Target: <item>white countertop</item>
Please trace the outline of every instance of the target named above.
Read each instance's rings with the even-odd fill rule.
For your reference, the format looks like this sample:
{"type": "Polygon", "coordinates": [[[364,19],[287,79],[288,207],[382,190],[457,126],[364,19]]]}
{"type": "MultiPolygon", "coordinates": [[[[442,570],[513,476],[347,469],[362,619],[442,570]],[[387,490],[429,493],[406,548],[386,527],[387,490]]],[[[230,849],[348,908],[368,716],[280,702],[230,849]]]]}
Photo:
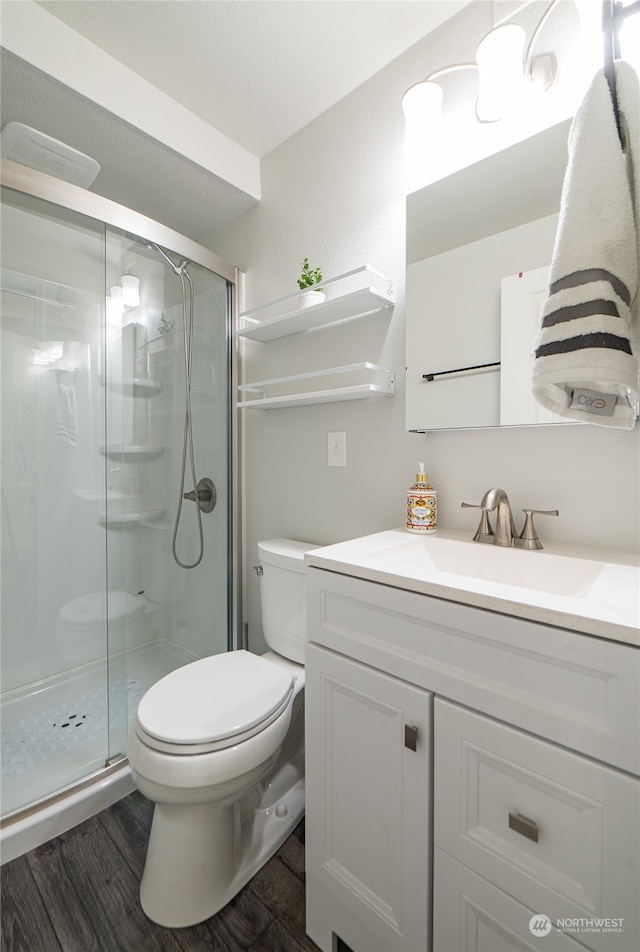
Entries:
{"type": "Polygon", "coordinates": [[[634,553],[605,548],[548,543],[543,550],[533,551],[474,543],[467,532],[439,530],[435,536],[416,535],[401,528],[394,529],[316,549],[305,554],[307,565],[424,594],[634,645],[640,647],[640,557],[634,553]]]}

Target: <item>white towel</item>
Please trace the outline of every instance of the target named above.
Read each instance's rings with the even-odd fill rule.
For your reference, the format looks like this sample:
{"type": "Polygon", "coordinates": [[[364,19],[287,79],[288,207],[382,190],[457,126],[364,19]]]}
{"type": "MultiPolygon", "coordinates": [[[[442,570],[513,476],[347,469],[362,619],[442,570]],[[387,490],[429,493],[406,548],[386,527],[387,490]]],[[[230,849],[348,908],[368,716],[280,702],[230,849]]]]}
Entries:
{"type": "Polygon", "coordinates": [[[54,434],[62,441],[72,446],[76,446],[78,442],[78,426],[75,383],[75,374],[64,370],[56,370],[57,393],[56,410],[56,418],[54,426],[54,434]]]}
{"type": "Polygon", "coordinates": [[[560,214],[551,267],[549,296],[542,313],[542,326],[536,344],[532,384],[533,396],[542,406],[566,418],[616,427],[633,428],[636,416],[640,387],[640,296],[638,292],[640,261],[640,99],[638,78],[632,67],[620,60],[616,64],[616,86],[624,150],[617,131],[610,90],[604,72],[597,73],[573,121],[569,137],[569,161],[563,185],[560,214]],[[606,399],[611,416],[590,415],[606,399]]]}

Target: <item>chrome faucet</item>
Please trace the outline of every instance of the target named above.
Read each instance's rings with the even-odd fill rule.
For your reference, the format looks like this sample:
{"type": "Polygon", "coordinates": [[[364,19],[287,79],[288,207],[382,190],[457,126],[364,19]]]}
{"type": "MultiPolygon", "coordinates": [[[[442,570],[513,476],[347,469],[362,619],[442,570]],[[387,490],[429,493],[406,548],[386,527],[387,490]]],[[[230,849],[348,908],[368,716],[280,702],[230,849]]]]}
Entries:
{"type": "Polygon", "coordinates": [[[476,506],[466,503],[462,503],[462,507],[479,508],[483,511],[483,519],[473,541],[489,543],[504,546],[512,546],[517,535],[508,497],[505,491],[499,488],[493,488],[486,492],[480,505],[476,506]],[[488,513],[497,510],[496,527],[495,532],[491,529],[491,525],[488,519],[488,513]]]}
{"type": "Polygon", "coordinates": [[[499,488],[493,488],[486,492],[480,505],[474,505],[463,502],[461,507],[470,508],[477,508],[482,510],[482,515],[480,523],[473,540],[481,543],[532,549],[542,549],[543,547],[537,535],[533,522],[533,514],[559,516],[559,510],[546,511],[529,509],[524,510],[526,518],[522,533],[518,536],[515,526],[509,500],[505,491],[499,488]],[[496,511],[496,527],[494,532],[489,519],[489,513],[496,511]]]}

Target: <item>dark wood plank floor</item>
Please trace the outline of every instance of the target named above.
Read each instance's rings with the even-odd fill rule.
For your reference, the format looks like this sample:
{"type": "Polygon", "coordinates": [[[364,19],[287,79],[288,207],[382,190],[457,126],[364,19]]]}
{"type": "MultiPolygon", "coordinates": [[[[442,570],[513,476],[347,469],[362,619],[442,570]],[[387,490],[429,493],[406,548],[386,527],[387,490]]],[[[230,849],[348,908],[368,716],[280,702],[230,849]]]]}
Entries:
{"type": "Polygon", "coordinates": [[[200,925],[178,930],[165,929],[146,918],[139,904],[138,890],[144,863],[153,805],[137,792],[64,834],[2,867],[2,952],[206,952],[319,952],[305,933],[304,820],[272,858],[222,911],[200,925]]]}

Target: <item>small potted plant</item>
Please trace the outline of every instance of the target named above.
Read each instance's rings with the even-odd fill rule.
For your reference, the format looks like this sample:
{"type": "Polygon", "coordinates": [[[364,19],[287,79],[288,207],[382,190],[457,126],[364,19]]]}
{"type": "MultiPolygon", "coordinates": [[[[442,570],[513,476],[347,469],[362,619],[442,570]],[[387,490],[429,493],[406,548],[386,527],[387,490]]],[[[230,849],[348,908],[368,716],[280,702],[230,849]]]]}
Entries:
{"type": "Polygon", "coordinates": [[[297,280],[299,287],[303,293],[299,295],[299,302],[301,307],[306,307],[311,305],[320,303],[325,300],[325,295],[322,287],[316,287],[316,285],[320,285],[323,279],[321,268],[317,267],[312,269],[308,258],[304,258],[301,265],[301,272],[300,276],[297,280]]]}
{"type": "Polygon", "coordinates": [[[167,318],[166,314],[163,313],[157,325],[157,329],[158,333],[162,339],[165,347],[169,345],[172,341],[173,335],[175,328],[175,320],[167,318]]]}

